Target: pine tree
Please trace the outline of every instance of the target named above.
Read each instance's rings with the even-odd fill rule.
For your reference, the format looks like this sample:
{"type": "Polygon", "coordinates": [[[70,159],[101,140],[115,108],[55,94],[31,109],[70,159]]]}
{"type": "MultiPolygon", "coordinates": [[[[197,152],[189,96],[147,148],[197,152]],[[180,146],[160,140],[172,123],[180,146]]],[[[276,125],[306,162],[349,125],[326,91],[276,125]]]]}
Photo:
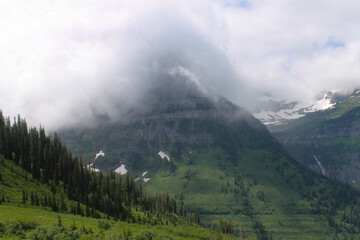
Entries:
{"type": "Polygon", "coordinates": [[[81,215],[81,209],[80,202],[77,202],[76,213],[79,215],[81,215]]]}
{"type": "Polygon", "coordinates": [[[58,208],[56,199],[54,198],[56,197],[53,197],[52,206],[52,211],[57,212],[58,212],[58,208]]]}
{"type": "Polygon", "coordinates": [[[86,206],[86,217],[90,217],[91,213],[89,208],[87,204],[86,206]]]}
{"type": "Polygon", "coordinates": [[[26,202],[26,196],[25,191],[23,188],[22,197],[22,203],[25,204],[26,202]]]}
{"type": "Polygon", "coordinates": [[[35,205],[38,206],[39,206],[39,197],[36,191],[35,194],[34,198],[35,202],[35,205]]]}
{"type": "Polygon", "coordinates": [[[56,224],[60,227],[64,226],[62,224],[62,220],[59,214],[58,216],[58,224],[56,224]]]}
{"type": "Polygon", "coordinates": [[[31,190],[31,197],[30,195],[31,205],[34,205],[34,201],[35,201],[33,192],[31,190]]]}
{"type": "Polygon", "coordinates": [[[44,197],[43,203],[44,201],[44,206],[48,206],[48,202],[46,194],[44,197]]]}

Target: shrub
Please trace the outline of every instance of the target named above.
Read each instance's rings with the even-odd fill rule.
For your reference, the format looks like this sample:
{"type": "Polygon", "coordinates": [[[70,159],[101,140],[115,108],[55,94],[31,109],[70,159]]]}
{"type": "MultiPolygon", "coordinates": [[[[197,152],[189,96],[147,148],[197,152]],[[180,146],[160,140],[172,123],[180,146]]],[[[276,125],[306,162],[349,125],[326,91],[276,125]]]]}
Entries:
{"type": "Polygon", "coordinates": [[[1,221],[0,223],[0,233],[4,232],[5,230],[5,226],[1,221]]]}
{"type": "Polygon", "coordinates": [[[24,218],[26,219],[20,219],[16,220],[21,224],[23,230],[27,230],[34,229],[39,226],[39,224],[36,220],[32,219],[24,218]]]}
{"type": "Polygon", "coordinates": [[[98,226],[100,229],[101,230],[106,230],[110,229],[111,226],[109,221],[101,220],[98,221],[98,226]]]}
{"type": "Polygon", "coordinates": [[[46,235],[47,233],[46,229],[42,228],[38,228],[36,229],[30,234],[29,239],[34,240],[39,240],[46,239],[46,235]]]}
{"type": "Polygon", "coordinates": [[[6,226],[5,231],[5,235],[10,236],[17,236],[21,238],[24,238],[25,236],[23,229],[23,228],[22,224],[18,221],[12,221],[7,225],[6,226]]]}
{"type": "Polygon", "coordinates": [[[44,239],[59,240],[75,240],[79,238],[80,237],[80,233],[76,230],[76,231],[67,230],[63,227],[56,226],[52,226],[48,231],[44,239]]]}
{"type": "MultiPolygon", "coordinates": [[[[69,229],[65,229],[64,227],[60,227],[56,225],[55,225],[48,229],[48,230],[44,228],[38,228],[33,231],[29,237],[29,239],[34,240],[75,240],[79,239],[81,235],[79,231],[77,230],[73,231],[69,229]]],[[[95,239],[91,237],[87,239],[95,239]]]]}
{"type": "Polygon", "coordinates": [[[137,240],[172,240],[172,238],[168,236],[164,236],[162,235],[157,233],[150,230],[145,230],[141,232],[140,232],[134,236],[134,239],[137,240]]]}

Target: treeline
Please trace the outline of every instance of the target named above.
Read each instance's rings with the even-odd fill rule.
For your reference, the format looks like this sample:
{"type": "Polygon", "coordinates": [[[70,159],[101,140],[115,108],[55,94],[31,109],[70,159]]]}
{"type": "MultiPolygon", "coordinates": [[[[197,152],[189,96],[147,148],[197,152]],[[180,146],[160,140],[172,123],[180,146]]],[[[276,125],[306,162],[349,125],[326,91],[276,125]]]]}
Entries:
{"type": "MultiPolygon", "coordinates": [[[[50,185],[53,195],[40,198],[37,193],[30,193],[31,203],[36,205],[41,204],[47,206],[51,206],[54,211],[66,210],[73,213],[95,217],[99,216],[98,211],[104,213],[109,217],[125,221],[156,224],[166,223],[170,220],[175,222],[178,216],[186,218],[199,224],[199,217],[197,213],[190,213],[180,199],[171,198],[167,193],[150,196],[143,191],[140,185],[135,184],[135,180],[128,175],[125,178],[113,172],[103,175],[103,173],[96,173],[92,171],[84,165],[82,159],[73,156],[61,142],[56,133],[51,137],[46,135],[44,128],[28,128],[26,121],[18,116],[11,125],[10,118],[4,118],[2,111],[0,111],[0,154],[4,155],[6,159],[13,161],[23,169],[32,174],[33,178],[50,185]],[[77,206],[64,206],[64,199],[56,199],[56,192],[57,186],[63,186],[64,191],[69,199],[77,202],[77,206]],[[85,211],[80,204],[86,205],[85,211]],[[140,214],[142,212],[146,214],[140,214]]],[[[23,201],[28,200],[28,193],[24,192],[23,201]]]]}

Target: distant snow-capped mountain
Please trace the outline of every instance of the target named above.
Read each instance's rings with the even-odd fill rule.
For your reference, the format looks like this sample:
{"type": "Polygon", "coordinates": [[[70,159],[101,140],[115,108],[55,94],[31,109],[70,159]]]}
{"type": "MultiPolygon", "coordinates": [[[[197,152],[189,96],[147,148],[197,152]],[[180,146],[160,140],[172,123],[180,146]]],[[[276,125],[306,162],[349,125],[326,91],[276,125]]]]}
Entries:
{"type": "Polygon", "coordinates": [[[290,120],[297,119],[304,116],[309,113],[323,110],[328,109],[333,107],[340,101],[350,96],[345,96],[336,92],[336,91],[329,90],[322,93],[318,99],[313,102],[309,101],[304,102],[298,101],[294,101],[290,102],[283,100],[278,100],[268,96],[264,97],[258,101],[258,107],[253,113],[254,117],[258,118],[262,123],[268,126],[278,126],[288,122],[290,120]]]}

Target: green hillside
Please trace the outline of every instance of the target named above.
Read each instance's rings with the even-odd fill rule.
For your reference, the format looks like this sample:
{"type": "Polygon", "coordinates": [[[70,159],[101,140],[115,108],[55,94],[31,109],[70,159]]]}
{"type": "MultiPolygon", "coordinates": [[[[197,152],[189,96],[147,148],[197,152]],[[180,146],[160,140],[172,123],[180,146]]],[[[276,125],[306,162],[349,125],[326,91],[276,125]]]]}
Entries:
{"type": "Polygon", "coordinates": [[[260,239],[316,239],[333,238],[342,239],[359,236],[357,201],[360,193],[351,187],[323,177],[311,171],[291,157],[261,123],[244,110],[223,99],[215,102],[210,99],[187,94],[176,98],[170,95],[161,96],[159,100],[149,104],[148,111],[138,113],[135,117],[129,117],[126,121],[104,124],[95,128],[70,130],[59,135],[76,153],[93,158],[95,153],[102,149],[106,155],[97,162],[97,166],[104,169],[114,169],[122,163],[141,181],[144,173],[150,180],[142,184],[146,191],[151,193],[166,191],[176,198],[182,199],[189,211],[199,211],[201,223],[209,227],[220,217],[231,221],[237,234],[247,237],[256,237],[260,239]],[[161,159],[159,155],[160,150],[168,155],[171,160],[161,159]]]}
{"type": "Polygon", "coordinates": [[[272,237],[276,239],[320,239],[336,237],[340,238],[344,235],[351,236],[351,231],[357,236],[359,232],[358,228],[351,224],[344,223],[341,215],[348,211],[340,212],[340,205],[349,206],[352,200],[356,201],[358,193],[348,186],[329,181],[297,164],[289,156],[264,150],[244,149],[237,149],[237,160],[235,164],[228,160],[228,153],[221,150],[211,150],[205,153],[191,153],[179,160],[175,168],[160,169],[149,173],[150,181],[144,185],[149,192],[156,192],[160,190],[165,190],[183,199],[188,208],[199,210],[202,223],[210,226],[212,221],[219,217],[231,219],[235,229],[248,237],[259,237],[263,239],[268,239],[272,237]],[[264,227],[261,232],[256,224],[260,224],[264,227]]]}
{"type": "Polygon", "coordinates": [[[85,216],[93,214],[88,211],[89,207],[76,201],[69,199],[67,193],[64,189],[63,183],[50,180],[46,183],[41,180],[33,178],[31,174],[26,171],[13,161],[7,160],[0,154],[0,238],[3,239],[235,239],[235,235],[225,235],[220,232],[229,231],[227,223],[223,221],[215,226],[213,231],[205,229],[185,219],[169,213],[165,216],[161,211],[157,211],[158,217],[149,221],[151,212],[145,212],[141,206],[132,204],[130,215],[135,217],[122,221],[116,220],[108,215],[96,210],[93,218],[85,216]]]}
{"type": "Polygon", "coordinates": [[[102,220],[74,215],[70,214],[58,213],[47,211],[41,208],[26,208],[2,204],[0,207],[0,238],[4,239],[95,239],[164,239],[169,240],[174,239],[237,239],[232,235],[222,234],[218,231],[211,231],[201,227],[193,225],[172,225],[174,224],[153,226],[149,225],[143,225],[110,220],[102,220]]]}
{"type": "Polygon", "coordinates": [[[360,116],[360,94],[358,93],[353,95],[348,99],[341,102],[331,109],[310,114],[300,119],[292,121],[285,130],[274,133],[277,138],[295,158],[321,173],[321,169],[315,159],[314,156],[322,163],[330,177],[346,182],[360,182],[360,170],[359,166],[360,156],[360,143],[359,139],[360,133],[360,126],[359,122],[360,116]]]}

